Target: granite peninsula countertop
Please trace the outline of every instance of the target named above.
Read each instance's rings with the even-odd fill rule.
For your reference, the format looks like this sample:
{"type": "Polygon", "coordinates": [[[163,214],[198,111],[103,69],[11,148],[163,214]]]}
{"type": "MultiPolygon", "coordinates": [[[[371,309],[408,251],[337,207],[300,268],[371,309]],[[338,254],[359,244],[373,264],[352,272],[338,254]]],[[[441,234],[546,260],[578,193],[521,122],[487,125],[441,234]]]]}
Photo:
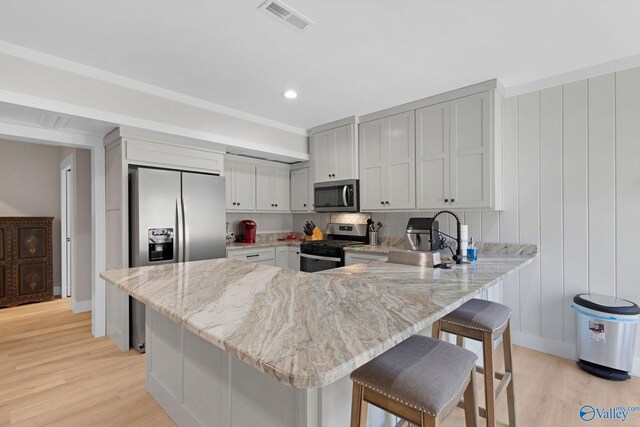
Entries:
{"type": "Polygon", "coordinates": [[[480,254],[478,262],[445,270],[386,263],[379,261],[369,264],[359,264],[317,273],[307,273],[235,260],[220,259],[107,271],[100,274],[103,279],[260,371],[286,384],[300,388],[312,388],[328,385],[347,375],[353,370],[421,330],[500,280],[532,262],[537,253],[537,248],[509,255],[497,248],[495,253],[480,254]]]}

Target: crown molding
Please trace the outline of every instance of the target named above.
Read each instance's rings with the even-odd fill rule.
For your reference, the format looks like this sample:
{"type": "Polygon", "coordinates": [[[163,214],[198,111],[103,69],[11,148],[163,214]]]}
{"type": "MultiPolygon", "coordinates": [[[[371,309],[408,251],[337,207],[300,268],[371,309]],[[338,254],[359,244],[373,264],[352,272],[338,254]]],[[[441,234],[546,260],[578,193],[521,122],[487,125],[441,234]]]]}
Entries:
{"type": "Polygon", "coordinates": [[[618,59],[576,70],[517,85],[513,85],[505,88],[505,97],[511,97],[539,90],[550,88],[577,81],[591,78],[640,66],[640,54],[618,59]]]}
{"type": "Polygon", "coordinates": [[[214,103],[206,100],[163,88],[89,66],[21,46],[0,40],[0,52],[12,56],[87,77],[166,99],[210,111],[222,114],[304,136],[308,136],[308,131],[304,129],[214,103]]]}

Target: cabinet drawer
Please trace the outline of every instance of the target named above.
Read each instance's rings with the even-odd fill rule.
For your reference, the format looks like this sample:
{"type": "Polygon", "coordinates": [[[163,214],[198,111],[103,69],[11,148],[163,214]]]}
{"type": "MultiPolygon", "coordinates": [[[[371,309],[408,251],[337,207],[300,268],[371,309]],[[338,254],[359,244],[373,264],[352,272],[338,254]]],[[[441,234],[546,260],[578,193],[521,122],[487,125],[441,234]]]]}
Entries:
{"type": "Polygon", "coordinates": [[[275,260],[275,248],[255,248],[257,249],[245,250],[232,250],[228,252],[227,257],[230,259],[243,260],[251,262],[259,262],[271,260],[275,260]]]}
{"type": "Polygon", "coordinates": [[[387,255],[377,254],[353,253],[346,252],[345,257],[345,265],[349,266],[350,265],[363,263],[366,264],[376,261],[387,261],[387,255]]]}

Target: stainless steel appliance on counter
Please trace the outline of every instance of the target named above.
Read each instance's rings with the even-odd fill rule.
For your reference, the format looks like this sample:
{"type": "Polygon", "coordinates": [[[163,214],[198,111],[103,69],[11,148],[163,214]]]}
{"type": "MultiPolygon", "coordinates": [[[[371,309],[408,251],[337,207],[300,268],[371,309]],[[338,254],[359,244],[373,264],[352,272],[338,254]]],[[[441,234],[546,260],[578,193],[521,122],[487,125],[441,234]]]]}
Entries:
{"type": "Polygon", "coordinates": [[[440,240],[439,225],[437,221],[433,221],[432,218],[410,218],[406,228],[405,243],[405,249],[416,251],[436,251],[440,250],[440,240]]]}
{"type": "Polygon", "coordinates": [[[345,255],[344,248],[356,244],[368,243],[367,224],[346,224],[330,223],[327,227],[327,239],[323,240],[310,241],[302,242],[300,246],[300,270],[306,272],[315,272],[345,266],[345,255]]]}
{"type": "Polygon", "coordinates": [[[314,207],[316,212],[359,212],[359,188],[358,180],[353,179],[348,180],[318,183],[314,184],[314,207]]]}
{"type": "MultiPolygon", "coordinates": [[[[129,175],[130,243],[130,266],[132,267],[220,258],[226,257],[225,240],[225,178],[215,175],[148,168],[131,168],[129,175]]],[[[145,305],[131,297],[130,304],[130,335],[131,347],[144,353],[145,343],[145,305]]]]}

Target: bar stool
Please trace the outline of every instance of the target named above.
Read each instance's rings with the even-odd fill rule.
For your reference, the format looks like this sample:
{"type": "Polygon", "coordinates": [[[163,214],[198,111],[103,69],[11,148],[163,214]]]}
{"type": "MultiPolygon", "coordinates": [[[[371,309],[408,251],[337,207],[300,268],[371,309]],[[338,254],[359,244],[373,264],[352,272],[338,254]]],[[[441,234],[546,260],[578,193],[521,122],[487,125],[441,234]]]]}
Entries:
{"type": "Polygon", "coordinates": [[[495,411],[495,403],[506,386],[509,422],[510,427],[516,427],[515,403],[510,328],[511,309],[501,304],[484,300],[472,299],[433,324],[432,336],[439,339],[442,332],[446,332],[457,335],[457,345],[463,347],[463,337],[482,342],[484,363],[484,369],[477,367],[477,371],[484,374],[486,408],[479,407],[479,415],[486,418],[488,427],[496,426],[495,411]],[[503,344],[505,373],[495,372],[493,354],[493,342],[501,336],[503,337],[503,344]],[[501,380],[495,387],[494,379],[501,380]]]}
{"type": "Polygon", "coordinates": [[[474,353],[451,344],[416,334],[352,372],[353,389],[351,427],[365,427],[367,419],[367,402],[421,427],[436,427],[458,404],[464,394],[466,427],[477,427],[478,419],[477,401],[475,391],[475,365],[477,357],[474,353]]]}

